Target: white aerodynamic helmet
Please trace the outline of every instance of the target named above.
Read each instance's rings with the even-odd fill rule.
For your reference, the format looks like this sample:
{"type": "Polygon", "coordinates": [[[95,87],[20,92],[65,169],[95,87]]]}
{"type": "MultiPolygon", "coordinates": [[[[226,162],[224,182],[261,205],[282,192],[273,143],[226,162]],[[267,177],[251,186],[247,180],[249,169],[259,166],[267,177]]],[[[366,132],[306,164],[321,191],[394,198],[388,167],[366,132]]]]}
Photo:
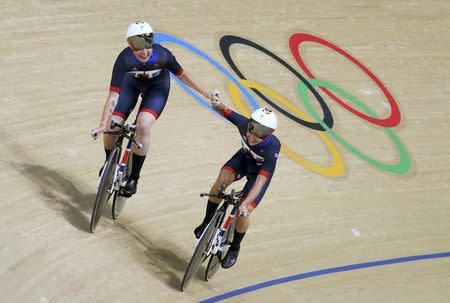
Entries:
{"type": "Polygon", "coordinates": [[[134,21],[128,28],[126,34],[126,38],[128,38],[132,36],[141,35],[148,35],[153,33],[153,29],[152,28],[147,22],[143,21],[134,21]]]}
{"type": "Polygon", "coordinates": [[[136,21],[129,26],[126,33],[126,39],[130,46],[134,50],[140,50],[144,48],[152,48],[153,44],[153,30],[151,26],[147,22],[141,21],[136,21]]]}
{"type": "Polygon", "coordinates": [[[248,125],[248,131],[263,139],[267,137],[273,133],[277,127],[277,118],[275,114],[271,109],[267,108],[259,108],[252,113],[251,118],[248,125]]]}

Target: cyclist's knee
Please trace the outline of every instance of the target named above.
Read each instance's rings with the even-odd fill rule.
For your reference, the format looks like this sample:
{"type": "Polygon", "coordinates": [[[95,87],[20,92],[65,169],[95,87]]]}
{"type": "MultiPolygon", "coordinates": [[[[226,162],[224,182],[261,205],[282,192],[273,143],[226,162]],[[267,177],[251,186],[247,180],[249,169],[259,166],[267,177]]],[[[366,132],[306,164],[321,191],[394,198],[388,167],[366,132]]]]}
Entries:
{"type": "Polygon", "coordinates": [[[137,127],[136,132],[138,136],[149,136],[151,127],[155,121],[155,118],[151,115],[146,114],[144,115],[140,114],[138,119],[137,122],[137,127]]]}
{"type": "Polygon", "coordinates": [[[234,174],[227,169],[222,168],[217,179],[216,183],[220,186],[228,187],[233,181],[234,183],[235,178],[234,174]]]}
{"type": "Polygon", "coordinates": [[[213,192],[211,193],[217,194],[220,190],[220,189],[224,190],[232,183],[232,179],[222,178],[219,177],[214,184],[211,190],[213,192]]]}
{"type": "Polygon", "coordinates": [[[236,227],[235,227],[237,231],[241,233],[246,232],[250,224],[250,213],[247,217],[243,217],[237,216],[236,223],[236,227]]]}
{"type": "Polygon", "coordinates": [[[142,128],[143,127],[150,128],[156,120],[155,116],[146,112],[140,112],[138,115],[137,119],[138,127],[140,124],[142,128]]]}
{"type": "Polygon", "coordinates": [[[118,136],[114,135],[104,135],[103,138],[104,145],[105,149],[111,150],[116,142],[117,142],[118,136]]]}

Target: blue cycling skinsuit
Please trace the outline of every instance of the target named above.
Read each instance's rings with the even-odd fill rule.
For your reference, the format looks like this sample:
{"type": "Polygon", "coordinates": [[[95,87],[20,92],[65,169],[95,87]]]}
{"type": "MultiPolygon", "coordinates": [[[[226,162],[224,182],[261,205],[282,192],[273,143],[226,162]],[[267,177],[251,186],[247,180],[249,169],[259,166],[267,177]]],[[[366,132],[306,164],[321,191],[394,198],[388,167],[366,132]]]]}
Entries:
{"type": "Polygon", "coordinates": [[[241,138],[242,148],[237,151],[225,164],[223,168],[232,172],[236,181],[245,176],[247,180],[243,190],[243,199],[245,199],[252,188],[258,175],[266,176],[268,179],[258,195],[250,204],[254,208],[258,205],[265,193],[270,183],[272,177],[274,173],[281,146],[279,139],[274,135],[270,135],[257,145],[250,146],[246,135],[249,119],[227,108],[222,115],[231,122],[238,128],[241,138]]]}
{"type": "Polygon", "coordinates": [[[158,44],[154,44],[151,57],[145,62],[139,62],[129,47],[125,48],[119,55],[116,60],[113,69],[110,86],[110,90],[119,94],[118,102],[114,111],[113,115],[119,116],[126,120],[136,105],[139,95],[142,95],[142,101],[138,112],[146,112],[152,115],[157,119],[161,114],[166,104],[168,98],[170,87],[170,80],[169,71],[178,76],[183,73],[183,69],[178,62],[175,57],[169,50],[158,44]]]}

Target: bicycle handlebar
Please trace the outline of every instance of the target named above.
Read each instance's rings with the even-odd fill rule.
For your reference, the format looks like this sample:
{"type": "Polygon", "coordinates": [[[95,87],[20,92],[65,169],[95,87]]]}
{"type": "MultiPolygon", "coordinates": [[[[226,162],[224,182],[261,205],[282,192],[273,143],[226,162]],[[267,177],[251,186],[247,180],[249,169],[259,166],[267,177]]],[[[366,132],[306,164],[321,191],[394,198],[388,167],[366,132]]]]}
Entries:
{"type": "Polygon", "coordinates": [[[241,192],[236,193],[234,189],[233,188],[229,194],[225,194],[224,190],[221,189],[218,194],[200,193],[200,197],[206,197],[204,196],[211,197],[215,197],[221,199],[223,199],[228,202],[234,205],[235,204],[239,201],[240,196],[241,192]]]}
{"type": "Polygon", "coordinates": [[[111,120],[110,128],[112,129],[117,127],[121,128],[124,132],[128,134],[128,133],[133,132],[136,130],[137,125],[135,124],[128,124],[122,125],[118,123],[117,123],[113,120],[111,120]]]}
{"type": "MultiPolygon", "coordinates": [[[[223,191],[222,187],[217,195],[213,194],[205,193],[200,193],[200,197],[208,196],[209,197],[214,197],[222,199],[224,199],[226,203],[232,204],[235,207],[239,207],[241,202],[240,198],[242,197],[243,191],[235,192],[235,189],[231,190],[230,194],[225,194],[224,189],[223,191]]],[[[249,213],[248,212],[247,210],[239,210],[239,216],[242,217],[247,217],[249,213]]]]}
{"type": "Polygon", "coordinates": [[[132,141],[132,143],[136,145],[138,149],[142,149],[142,144],[138,142],[134,139],[134,134],[136,130],[137,126],[136,124],[128,124],[122,125],[112,120],[110,125],[110,129],[113,129],[117,127],[121,129],[121,131],[106,131],[102,133],[105,134],[120,135],[132,141]],[[131,136],[128,134],[132,133],[132,135],[131,136]]]}

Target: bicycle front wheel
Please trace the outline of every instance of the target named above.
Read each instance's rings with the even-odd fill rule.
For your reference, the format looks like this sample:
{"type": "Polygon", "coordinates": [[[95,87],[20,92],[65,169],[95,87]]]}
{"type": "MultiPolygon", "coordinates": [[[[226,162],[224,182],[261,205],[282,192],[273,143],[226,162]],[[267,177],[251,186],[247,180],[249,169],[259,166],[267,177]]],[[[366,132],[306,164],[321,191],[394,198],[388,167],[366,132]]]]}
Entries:
{"type": "Polygon", "coordinates": [[[102,173],[98,188],[95,202],[93,208],[91,218],[90,227],[90,231],[93,233],[97,226],[102,215],[104,207],[107,203],[111,196],[115,170],[117,164],[119,160],[120,152],[120,148],[114,148],[111,152],[107,160],[102,173]]]}
{"type": "Polygon", "coordinates": [[[196,246],[193,254],[184,275],[181,285],[181,290],[184,291],[187,287],[201,264],[205,261],[208,256],[208,252],[213,242],[215,233],[219,227],[218,223],[223,215],[223,211],[217,211],[203,233],[196,246]]]}

